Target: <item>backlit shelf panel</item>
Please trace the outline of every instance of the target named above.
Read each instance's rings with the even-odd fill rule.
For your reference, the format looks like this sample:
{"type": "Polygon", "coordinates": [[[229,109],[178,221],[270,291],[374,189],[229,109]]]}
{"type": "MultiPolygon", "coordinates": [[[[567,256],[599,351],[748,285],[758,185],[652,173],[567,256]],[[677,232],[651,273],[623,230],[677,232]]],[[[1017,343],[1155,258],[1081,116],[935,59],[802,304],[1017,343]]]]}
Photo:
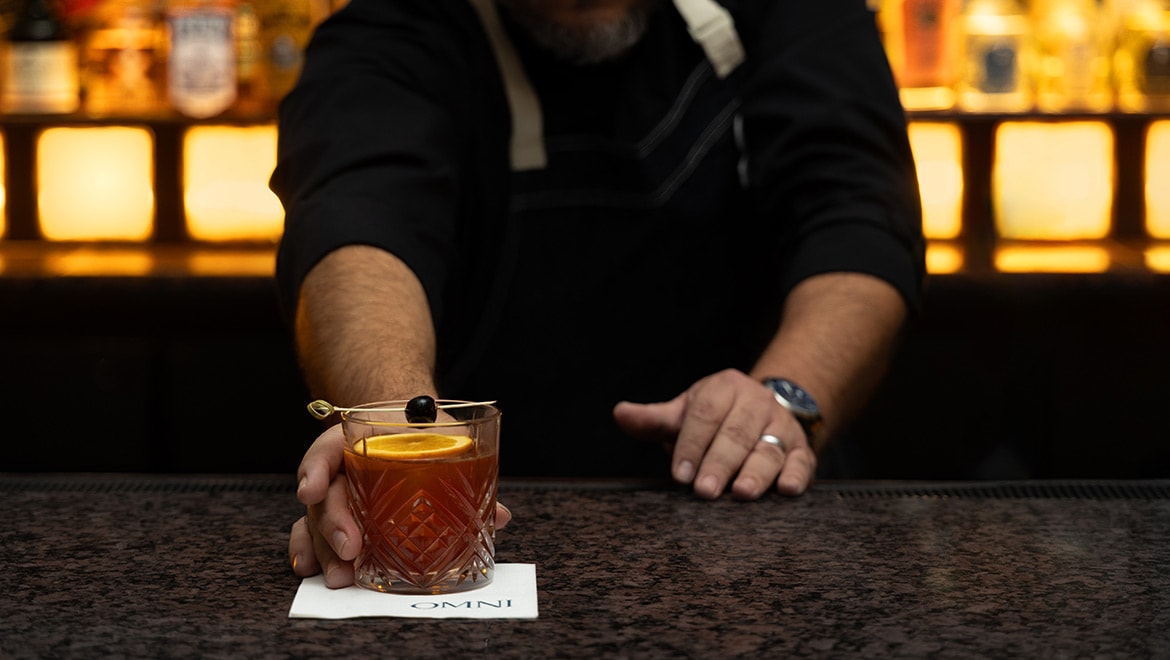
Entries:
{"type": "Polygon", "coordinates": [[[283,224],[283,209],[278,199],[268,187],[268,179],[275,165],[277,135],[275,125],[256,126],[197,126],[186,130],[183,143],[183,200],[187,231],[192,239],[202,241],[230,241],[245,240],[274,241],[279,238],[283,224]]]}
{"type": "Polygon", "coordinates": [[[155,278],[272,278],[275,267],[275,248],[271,246],[254,246],[156,245],[111,245],[37,241],[0,241],[0,278],[75,278],[98,277],[155,278]]]}
{"type": "MultiPolygon", "coordinates": [[[[936,274],[968,272],[1099,272],[1140,267],[1166,272],[1164,242],[1170,238],[1170,189],[1158,183],[1170,179],[1170,120],[1121,114],[1066,116],[1026,114],[976,115],[952,113],[912,113],[909,128],[922,197],[929,272],[936,274]],[[1105,244],[1104,256],[1086,243],[1093,241],[1129,243],[1139,256],[1118,260],[1116,251],[1105,244]]],[[[238,246],[270,252],[280,237],[283,210],[266,184],[275,164],[276,126],[272,119],[187,122],[167,120],[0,119],[0,172],[4,173],[0,199],[0,244],[30,242],[77,244],[78,251],[41,262],[48,272],[150,274],[170,268],[150,259],[150,247],[174,245],[238,246]]],[[[184,273],[270,273],[270,257],[213,251],[181,267],[184,273]]],[[[10,254],[0,275],[14,273],[10,254]]]]}
{"type": "Polygon", "coordinates": [[[138,126],[105,126],[101,127],[53,127],[44,129],[36,139],[36,198],[40,231],[46,239],[54,241],[145,241],[152,235],[155,217],[153,163],[154,137],[149,128],[138,126]]]}
{"type": "Polygon", "coordinates": [[[915,160],[923,212],[923,226],[926,237],[930,239],[954,239],[960,235],[962,227],[963,174],[962,161],[962,137],[960,127],[952,122],[915,121],[909,124],[909,136],[915,160]]]}
{"type": "Polygon", "coordinates": [[[276,158],[276,127],[273,121],[211,123],[163,121],[141,123],[44,118],[41,122],[13,121],[0,126],[6,175],[4,179],[4,222],[0,236],[4,240],[40,240],[68,242],[177,243],[195,242],[276,244],[282,227],[283,210],[267,184],[276,158]]]}
{"type": "Polygon", "coordinates": [[[1153,237],[1161,239],[1170,238],[1170,121],[1166,120],[1153,121],[1148,130],[1146,144],[1144,188],[1146,230],[1153,237]]]}
{"type": "Polygon", "coordinates": [[[1113,167],[1114,150],[1113,133],[1107,123],[1095,121],[1043,122],[1029,121],[1004,121],[996,130],[995,156],[992,166],[992,208],[997,236],[1005,239],[1062,240],[1104,239],[1110,235],[1115,181],[1113,167]]]}

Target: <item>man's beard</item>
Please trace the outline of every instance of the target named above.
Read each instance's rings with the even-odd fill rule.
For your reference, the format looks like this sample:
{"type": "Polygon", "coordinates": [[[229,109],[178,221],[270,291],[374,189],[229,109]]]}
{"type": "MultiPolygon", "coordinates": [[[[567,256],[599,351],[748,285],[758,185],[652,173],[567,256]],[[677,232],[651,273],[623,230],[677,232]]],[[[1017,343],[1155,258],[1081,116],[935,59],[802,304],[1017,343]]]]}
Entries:
{"type": "Polygon", "coordinates": [[[550,21],[538,8],[541,0],[497,0],[537,44],[550,51],[559,58],[573,64],[594,64],[618,57],[639,42],[646,32],[651,11],[656,2],[646,1],[638,3],[619,19],[585,26],[567,26],[550,21]]]}

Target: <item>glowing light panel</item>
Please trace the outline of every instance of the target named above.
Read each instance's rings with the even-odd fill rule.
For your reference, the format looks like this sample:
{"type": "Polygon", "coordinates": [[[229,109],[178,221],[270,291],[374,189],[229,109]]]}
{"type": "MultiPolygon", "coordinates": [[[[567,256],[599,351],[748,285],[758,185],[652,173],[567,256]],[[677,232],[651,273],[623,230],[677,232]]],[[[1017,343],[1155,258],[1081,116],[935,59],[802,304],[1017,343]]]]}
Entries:
{"type": "Polygon", "coordinates": [[[998,127],[996,141],[996,155],[992,176],[992,193],[996,225],[999,233],[1003,238],[1058,240],[1095,239],[1105,237],[1111,229],[1111,213],[1114,190],[1113,159],[1113,133],[1106,123],[1093,121],[1052,123],[1040,122],[1008,122],[998,127]]]}
{"type": "Polygon", "coordinates": [[[193,239],[210,241],[255,240],[274,241],[279,238],[282,229],[283,211],[278,199],[268,188],[268,179],[275,165],[276,153],[276,125],[246,127],[208,126],[190,128],[185,134],[183,151],[184,177],[184,202],[188,233],[193,239]]]}
{"type": "Polygon", "coordinates": [[[1170,121],[1152,121],[1147,133],[1145,179],[1146,224],[1147,232],[1154,238],[1170,238],[1170,121]]]}
{"type": "Polygon", "coordinates": [[[1004,272],[1051,272],[1074,273],[1097,273],[1106,271],[1112,263],[1107,248],[1090,246],[1060,246],[1042,247],[1004,247],[996,250],[995,263],[997,269],[1004,272]]]}
{"type": "Polygon", "coordinates": [[[190,255],[187,260],[188,271],[195,276],[230,276],[247,275],[265,277],[272,277],[275,272],[275,252],[264,253],[239,251],[225,252],[217,252],[210,253],[199,252],[190,255]]]}
{"type": "Polygon", "coordinates": [[[928,273],[937,274],[955,273],[962,269],[964,262],[964,255],[962,249],[957,246],[948,244],[928,244],[926,251],[926,265],[928,273]]]}
{"type": "Polygon", "coordinates": [[[46,257],[44,267],[45,272],[58,277],[89,276],[144,276],[150,274],[155,266],[155,261],[149,253],[142,250],[126,249],[117,249],[113,250],[84,248],[67,252],[55,253],[46,257]]]}
{"type": "Polygon", "coordinates": [[[1149,247],[1145,253],[1145,263],[1148,269],[1152,271],[1164,273],[1170,273],[1170,246],[1162,246],[1149,247]]]}
{"type": "MultiPolygon", "coordinates": [[[[5,236],[7,229],[6,190],[5,181],[6,181],[4,137],[3,133],[0,133],[0,238],[5,236]]],[[[0,262],[0,272],[2,272],[2,262],[0,262]]]]}
{"type": "Polygon", "coordinates": [[[143,241],[152,234],[154,214],[153,165],[153,134],[146,128],[120,126],[71,128],[59,127],[45,129],[37,140],[37,200],[41,233],[49,240],[116,240],[143,241]]]}
{"type": "Polygon", "coordinates": [[[923,210],[923,230],[928,239],[955,239],[961,231],[961,211],[963,183],[961,135],[958,126],[949,123],[913,122],[909,124],[909,136],[915,160],[923,210]]]}

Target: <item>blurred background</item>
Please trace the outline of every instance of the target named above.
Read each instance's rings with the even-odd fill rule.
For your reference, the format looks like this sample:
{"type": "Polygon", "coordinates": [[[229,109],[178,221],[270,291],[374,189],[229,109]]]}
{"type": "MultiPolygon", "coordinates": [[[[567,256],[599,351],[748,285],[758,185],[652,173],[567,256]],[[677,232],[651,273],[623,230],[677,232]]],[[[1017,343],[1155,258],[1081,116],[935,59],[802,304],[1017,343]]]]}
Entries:
{"type": "MultiPolygon", "coordinates": [[[[0,400],[7,415],[0,432],[0,471],[288,472],[319,429],[303,408],[307,400],[271,281],[282,210],[266,184],[275,160],[275,107],[298,76],[304,47],[315,26],[340,6],[325,0],[7,0],[0,2],[0,351],[0,400]]],[[[1170,477],[1170,451],[1165,414],[1170,343],[1170,0],[870,0],[910,118],[929,242],[926,301],[872,406],[825,461],[826,476],[866,478],[1170,477]]]]}

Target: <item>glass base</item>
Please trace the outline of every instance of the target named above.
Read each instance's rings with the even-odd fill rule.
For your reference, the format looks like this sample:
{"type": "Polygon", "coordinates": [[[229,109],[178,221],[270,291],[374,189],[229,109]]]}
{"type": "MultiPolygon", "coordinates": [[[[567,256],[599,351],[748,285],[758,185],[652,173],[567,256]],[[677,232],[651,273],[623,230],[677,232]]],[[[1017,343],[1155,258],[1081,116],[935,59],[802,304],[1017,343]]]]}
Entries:
{"type": "Polygon", "coordinates": [[[491,583],[494,576],[494,566],[481,566],[471,570],[454,570],[444,577],[431,577],[419,579],[415,577],[405,578],[399,575],[379,570],[375,566],[359,567],[355,568],[355,584],[363,588],[385,593],[417,595],[438,595],[463,592],[481,588],[491,583]]]}

